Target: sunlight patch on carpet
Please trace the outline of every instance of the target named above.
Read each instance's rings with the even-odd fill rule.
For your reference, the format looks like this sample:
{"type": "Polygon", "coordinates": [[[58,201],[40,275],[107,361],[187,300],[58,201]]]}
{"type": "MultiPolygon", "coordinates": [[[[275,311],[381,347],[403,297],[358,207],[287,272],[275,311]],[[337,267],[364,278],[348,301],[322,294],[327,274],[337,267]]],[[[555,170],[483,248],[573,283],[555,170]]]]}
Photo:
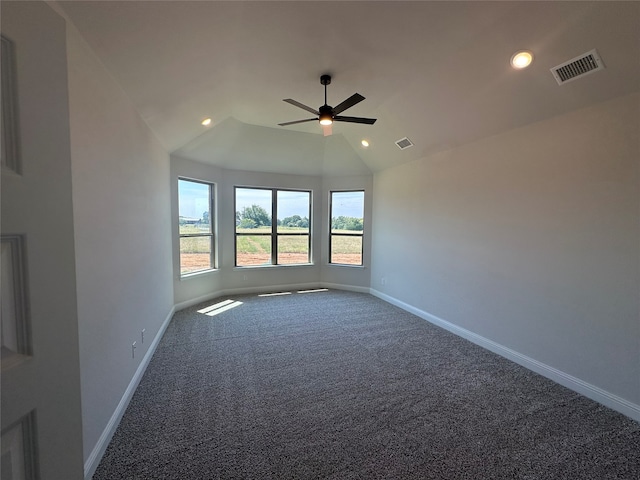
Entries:
{"type": "Polygon", "coordinates": [[[214,316],[243,304],[243,302],[235,301],[230,299],[205,307],[197,312],[209,316],[214,316]]]}

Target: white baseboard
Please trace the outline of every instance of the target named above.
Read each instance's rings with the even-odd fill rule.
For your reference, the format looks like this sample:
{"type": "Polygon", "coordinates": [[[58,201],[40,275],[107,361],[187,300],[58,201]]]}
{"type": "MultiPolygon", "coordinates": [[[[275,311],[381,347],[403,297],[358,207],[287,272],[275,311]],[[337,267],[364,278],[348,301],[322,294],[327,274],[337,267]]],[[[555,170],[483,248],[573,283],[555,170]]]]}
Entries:
{"type": "Polygon", "coordinates": [[[99,439],[84,465],[85,480],[90,480],[94,473],[156,349],[159,342],[176,311],[225,295],[290,291],[319,288],[327,288],[365,293],[369,293],[385,301],[411,313],[495,353],[519,364],[589,398],[640,422],[640,406],[550,366],[440,318],[372,288],[321,282],[315,283],[276,286],[267,288],[263,287],[254,287],[222,290],[177,304],[171,310],[167,316],[130,382],[122,398],[99,439]]]}
{"type": "Polygon", "coordinates": [[[353,285],[338,284],[325,282],[321,282],[320,285],[321,288],[325,288],[341,290],[350,291],[361,293],[370,293],[370,287],[351,286],[353,285]]]}
{"type": "Polygon", "coordinates": [[[472,332],[381,292],[372,288],[368,291],[373,295],[389,303],[394,305],[457,335],[546,377],[553,381],[640,422],[640,405],[636,404],[564,372],[472,332]]]}
{"type": "Polygon", "coordinates": [[[174,309],[176,312],[192,306],[218,297],[222,295],[224,291],[215,291],[199,297],[191,299],[175,304],[174,309]]]}
{"type": "Polygon", "coordinates": [[[301,284],[291,284],[267,286],[247,287],[218,290],[199,297],[175,304],[175,311],[179,311],[197,304],[227,295],[239,295],[257,293],[270,293],[303,290],[321,288],[331,288],[355,291],[363,293],[369,293],[369,288],[359,287],[354,287],[346,285],[315,283],[305,283],[301,284]]]}
{"type": "Polygon", "coordinates": [[[312,289],[318,288],[319,284],[316,282],[312,283],[289,284],[279,285],[251,287],[228,289],[223,290],[220,295],[237,295],[257,293],[271,293],[293,291],[312,289]]]}
{"type": "Polygon", "coordinates": [[[149,347],[109,421],[84,465],[84,476],[85,480],[90,480],[95,472],[114,433],[141,379],[159,343],[175,312],[175,307],[173,307],[163,322],[158,332],[149,347]]]}

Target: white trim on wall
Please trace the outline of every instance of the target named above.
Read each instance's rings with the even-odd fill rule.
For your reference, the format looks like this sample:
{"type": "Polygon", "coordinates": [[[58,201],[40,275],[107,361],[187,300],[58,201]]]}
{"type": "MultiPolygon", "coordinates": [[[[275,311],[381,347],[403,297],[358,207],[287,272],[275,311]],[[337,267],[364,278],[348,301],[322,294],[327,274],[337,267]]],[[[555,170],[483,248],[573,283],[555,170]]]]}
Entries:
{"type": "Polygon", "coordinates": [[[305,289],[324,288],[343,290],[370,294],[419,317],[456,335],[466,339],[574,391],[640,422],[640,406],[552,367],[438,317],[372,288],[323,282],[315,283],[295,284],[222,290],[180,303],[175,305],[168,314],[109,421],[98,442],[89,456],[84,466],[85,480],[90,480],[98,466],[103,455],[159,343],[175,312],[212,299],[227,295],[305,290],[305,289]]]}
{"type": "MultiPolygon", "coordinates": [[[[227,295],[238,295],[256,293],[269,293],[282,292],[292,290],[301,290],[319,288],[321,284],[317,283],[306,283],[302,284],[294,284],[280,285],[252,287],[229,289],[225,289],[214,292],[192,299],[179,303],[175,305],[175,311],[183,310],[184,309],[212,299],[227,295]]],[[[328,288],[339,288],[337,287],[325,287],[328,288]]],[[[368,289],[366,289],[366,293],[368,293],[368,289]]]]}
{"type": "Polygon", "coordinates": [[[313,283],[277,285],[266,287],[255,287],[228,289],[221,290],[204,295],[187,301],[181,302],[175,305],[175,311],[179,311],[197,304],[223,296],[228,295],[238,295],[256,293],[267,293],[280,292],[292,290],[303,290],[319,288],[325,288],[343,290],[364,293],[370,293],[370,289],[367,287],[353,286],[349,285],[321,282],[319,283],[313,283]]]}
{"type": "Polygon", "coordinates": [[[375,296],[450,332],[514,362],[555,382],[587,397],[601,404],[640,422],[640,406],[566,373],[477,334],[399,300],[372,288],[368,291],[375,296]]]}
{"type": "Polygon", "coordinates": [[[143,358],[116,408],[108,422],[99,439],[87,459],[84,465],[84,476],[85,480],[90,480],[95,472],[124,414],[129,403],[145,372],[150,361],[176,310],[174,306],[169,312],[143,358]]]}
{"type": "Polygon", "coordinates": [[[368,287],[355,286],[325,282],[321,282],[320,285],[321,288],[325,288],[341,290],[356,292],[361,293],[370,293],[370,288],[368,287]]]}

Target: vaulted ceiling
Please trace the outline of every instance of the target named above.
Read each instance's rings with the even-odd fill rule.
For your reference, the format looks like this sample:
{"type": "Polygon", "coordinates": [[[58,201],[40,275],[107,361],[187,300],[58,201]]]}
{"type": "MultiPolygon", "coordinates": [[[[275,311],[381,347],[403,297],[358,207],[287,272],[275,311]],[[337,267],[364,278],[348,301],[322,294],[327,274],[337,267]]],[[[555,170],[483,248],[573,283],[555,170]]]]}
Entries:
{"type": "Polygon", "coordinates": [[[488,2],[308,1],[286,2],[260,1],[71,1],[58,3],[113,76],[168,151],[187,158],[235,169],[302,174],[343,175],[370,173],[640,89],[640,2],[488,2]],[[328,103],[334,106],[357,91],[367,98],[343,114],[377,118],[375,125],[334,123],[332,136],[325,137],[316,121],[279,128],[278,123],[311,117],[309,113],[282,101],[288,97],[315,108],[324,103],[324,91],[318,77],[327,72],[334,77],[328,89],[328,103]],[[607,68],[561,86],[553,79],[550,68],[596,48],[607,68]],[[518,49],[532,50],[536,58],[529,68],[516,72],[509,64],[510,56],[518,49]],[[393,143],[406,136],[416,145],[403,151],[393,143]],[[200,123],[205,116],[214,120],[207,128],[200,123]],[[363,138],[371,143],[366,150],[360,143],[363,138]]]}

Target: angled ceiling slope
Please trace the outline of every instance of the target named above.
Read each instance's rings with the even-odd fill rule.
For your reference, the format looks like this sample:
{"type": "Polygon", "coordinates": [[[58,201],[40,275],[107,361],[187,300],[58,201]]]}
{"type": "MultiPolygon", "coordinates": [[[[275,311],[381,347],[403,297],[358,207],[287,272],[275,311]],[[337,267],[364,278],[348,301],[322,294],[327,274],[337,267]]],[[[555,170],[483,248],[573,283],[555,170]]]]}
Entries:
{"type": "Polygon", "coordinates": [[[144,119],[169,151],[216,164],[259,171],[328,171],[343,165],[338,158],[349,158],[354,171],[384,169],[436,152],[639,90],[640,80],[640,2],[264,2],[177,1],[155,2],[68,1],[58,3],[129,96],[144,119]],[[332,105],[357,91],[368,99],[350,109],[350,115],[377,118],[376,125],[335,124],[334,137],[323,140],[321,127],[314,122],[278,128],[277,124],[293,119],[297,110],[281,100],[291,97],[316,109],[325,102],[318,79],[323,72],[334,76],[327,102],[332,105]],[[559,87],[549,69],[596,47],[607,69],[559,87]],[[517,72],[508,65],[511,55],[518,49],[529,49],[536,55],[531,67],[517,72]],[[416,146],[400,151],[393,142],[408,136],[416,146]],[[310,166],[327,154],[333,158],[320,168],[310,166]],[[199,122],[206,117],[214,119],[211,127],[203,127],[199,122]],[[359,144],[364,137],[371,143],[367,150],[359,144]]]}
{"type": "Polygon", "coordinates": [[[351,175],[370,175],[372,172],[341,134],[337,134],[327,137],[317,134],[285,130],[275,127],[268,127],[245,124],[231,117],[222,121],[174,152],[178,156],[231,169],[302,175],[340,176],[351,175]],[[256,164],[256,159],[260,159],[260,165],[256,164]]]}

